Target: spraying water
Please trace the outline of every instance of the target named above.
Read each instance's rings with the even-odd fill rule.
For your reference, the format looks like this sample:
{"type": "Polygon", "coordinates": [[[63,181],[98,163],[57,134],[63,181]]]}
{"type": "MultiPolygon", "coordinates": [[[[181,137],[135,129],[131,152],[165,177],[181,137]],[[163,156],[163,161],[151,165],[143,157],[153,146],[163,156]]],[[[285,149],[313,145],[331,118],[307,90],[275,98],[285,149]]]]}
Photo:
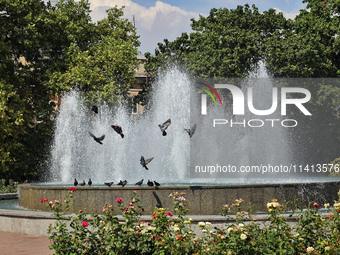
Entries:
{"type": "MultiPolygon", "coordinates": [[[[81,181],[90,178],[96,183],[101,184],[109,181],[128,180],[130,184],[144,179],[144,184],[148,178],[163,183],[189,183],[198,179],[191,178],[189,173],[190,163],[194,161],[214,164],[222,158],[228,163],[234,165],[247,164],[259,164],[263,162],[281,163],[289,161],[288,146],[285,131],[281,129],[263,128],[258,129],[238,127],[232,129],[224,127],[218,127],[215,132],[209,132],[213,118],[222,114],[232,119],[231,115],[226,108],[217,108],[210,109],[209,115],[205,118],[200,117],[196,119],[191,111],[193,107],[199,110],[199,101],[191,104],[190,93],[195,89],[191,80],[188,75],[173,67],[162,73],[153,85],[152,106],[140,118],[136,119],[121,105],[113,110],[101,104],[98,115],[86,108],[78,92],[72,91],[63,98],[63,103],[56,119],[54,141],[51,151],[51,161],[50,180],[65,183],[72,183],[74,178],[81,181]],[[184,128],[189,128],[193,123],[194,119],[198,121],[196,134],[190,139],[184,128]],[[158,126],[170,118],[172,123],[167,130],[168,136],[163,136],[158,126]],[[148,165],[149,170],[145,170],[140,164],[141,155],[147,158],[155,157],[148,165]],[[123,139],[110,127],[116,124],[120,125],[125,135],[123,139]],[[97,137],[105,135],[102,145],[98,144],[87,133],[91,132],[97,137]],[[223,132],[218,131],[223,128],[223,132]]],[[[263,91],[271,91],[272,84],[268,83],[252,84],[263,91]]],[[[255,77],[268,78],[262,64],[255,77]]],[[[225,182],[222,177],[217,179],[210,178],[203,182],[225,182]]],[[[272,99],[262,98],[257,101],[265,104],[272,99]]],[[[249,80],[253,83],[256,78],[249,80]]],[[[251,84],[244,84],[245,88],[251,84]]],[[[266,105],[257,105],[259,108],[266,105]]]]}
{"type": "Polygon", "coordinates": [[[122,105],[114,109],[109,109],[105,106],[100,106],[98,115],[92,112],[84,106],[82,99],[77,92],[73,91],[64,97],[62,106],[56,120],[54,142],[52,147],[51,170],[51,180],[56,180],[63,183],[72,183],[74,178],[81,180],[91,178],[94,183],[101,183],[112,180],[127,179],[131,184],[142,179],[152,179],[161,182],[183,182],[187,177],[190,149],[188,137],[184,129],[189,126],[190,116],[190,100],[189,96],[190,81],[187,75],[181,72],[175,67],[160,76],[153,86],[152,105],[151,110],[145,112],[141,118],[135,119],[122,105]],[[168,135],[163,137],[158,125],[170,118],[172,122],[167,131],[168,135]],[[149,170],[145,170],[140,164],[141,155],[147,158],[154,157],[153,161],[148,164],[149,170]],[[99,137],[105,134],[105,139],[102,141],[103,145],[98,144],[89,136],[88,131],[99,137]],[[110,127],[117,124],[121,126],[125,135],[123,139],[110,127]]]}

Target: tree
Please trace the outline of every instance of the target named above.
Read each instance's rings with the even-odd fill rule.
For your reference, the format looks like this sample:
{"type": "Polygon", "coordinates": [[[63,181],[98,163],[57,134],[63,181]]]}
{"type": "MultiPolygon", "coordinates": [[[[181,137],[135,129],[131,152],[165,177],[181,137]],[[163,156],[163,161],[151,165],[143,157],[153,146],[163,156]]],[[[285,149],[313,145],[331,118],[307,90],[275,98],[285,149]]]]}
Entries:
{"type": "Polygon", "coordinates": [[[83,92],[87,100],[92,103],[100,101],[113,104],[118,102],[118,98],[127,99],[128,90],[134,82],[135,71],[138,64],[136,56],[138,53],[137,48],[140,44],[133,25],[125,19],[120,18],[123,14],[123,9],[114,8],[107,10],[108,16],[106,19],[100,21],[93,29],[93,41],[85,51],[77,44],[71,45],[68,49],[68,56],[70,60],[68,68],[65,72],[61,71],[54,72],[50,83],[57,87],[62,91],[67,91],[72,88],[76,88],[83,92]]]}
{"type": "Polygon", "coordinates": [[[198,77],[243,77],[264,58],[265,46],[265,41],[286,26],[286,20],[281,13],[277,14],[274,9],[270,9],[261,14],[253,4],[252,8],[248,4],[229,10],[226,8],[212,9],[207,17],[200,16],[199,20],[192,19],[191,27],[195,31],[189,34],[183,33],[182,36],[170,43],[166,38],[163,44],[159,43],[154,56],[149,53],[145,54],[149,61],[146,67],[149,72],[155,72],[158,67],[169,61],[174,61],[186,67],[191,75],[198,77]]]}
{"type": "Polygon", "coordinates": [[[45,151],[51,132],[51,123],[50,119],[53,109],[53,104],[49,103],[50,89],[43,83],[46,78],[46,73],[42,68],[42,63],[45,56],[45,52],[41,46],[46,39],[43,33],[45,27],[44,20],[48,14],[46,7],[43,2],[32,0],[28,0],[24,2],[11,0],[5,0],[0,2],[0,28],[1,34],[0,51],[1,57],[0,61],[1,73],[0,81],[1,89],[0,103],[1,120],[1,129],[0,138],[2,150],[0,155],[1,166],[0,173],[3,178],[21,180],[35,178],[37,166],[41,163],[42,156],[45,155],[45,151]]]}
{"type": "Polygon", "coordinates": [[[89,1],[85,0],[77,2],[73,0],[61,0],[54,7],[39,0],[1,0],[0,5],[0,120],[1,125],[0,136],[1,147],[0,152],[0,177],[7,179],[11,178],[20,181],[27,179],[38,179],[41,173],[40,169],[48,154],[49,144],[51,140],[55,105],[51,100],[56,95],[76,84],[86,92],[92,92],[98,90],[106,92],[105,99],[115,98],[111,93],[126,95],[126,89],[132,81],[132,71],[134,67],[136,48],[139,44],[132,25],[125,20],[121,19],[122,9],[114,8],[108,12],[108,18],[95,24],[91,22],[89,1]],[[89,73],[79,74],[83,69],[89,73]],[[69,77],[70,83],[64,83],[69,77]],[[118,91],[120,85],[123,89],[118,91]]]}
{"type": "Polygon", "coordinates": [[[340,77],[340,39],[338,35],[340,34],[340,16],[339,1],[335,0],[322,1],[312,0],[306,0],[302,2],[307,3],[307,9],[301,10],[299,15],[297,15],[294,21],[290,21],[289,26],[267,42],[267,66],[274,77],[311,77],[315,78],[330,77],[340,77]]]}

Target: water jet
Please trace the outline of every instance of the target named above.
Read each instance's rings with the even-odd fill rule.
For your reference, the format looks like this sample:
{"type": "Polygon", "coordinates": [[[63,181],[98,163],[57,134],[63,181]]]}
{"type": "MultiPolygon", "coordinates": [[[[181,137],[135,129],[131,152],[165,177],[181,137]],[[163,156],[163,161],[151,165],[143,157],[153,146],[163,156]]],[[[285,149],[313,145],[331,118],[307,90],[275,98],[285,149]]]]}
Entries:
{"type": "MultiPolygon", "coordinates": [[[[256,211],[266,211],[266,204],[275,198],[282,203],[289,201],[295,197],[300,199],[301,205],[307,205],[311,200],[320,203],[333,202],[337,197],[339,179],[330,179],[325,175],[307,176],[297,171],[292,172],[296,163],[291,151],[286,127],[282,125],[263,125],[259,127],[247,127],[240,125],[227,128],[223,125],[213,126],[214,120],[224,116],[236,123],[241,123],[243,119],[257,119],[263,122],[270,118],[283,121],[280,113],[274,112],[269,116],[255,116],[251,113],[247,113],[243,116],[233,116],[228,108],[207,104],[208,110],[206,115],[201,115],[199,90],[195,86],[195,82],[186,74],[175,67],[171,68],[160,75],[153,85],[154,89],[149,109],[138,119],[132,117],[123,105],[111,109],[103,104],[98,106],[98,115],[86,107],[79,92],[72,91],[64,97],[62,106],[56,119],[54,141],[51,150],[50,169],[47,182],[42,184],[27,184],[19,186],[19,204],[27,209],[44,210],[48,209],[39,202],[41,198],[60,199],[66,195],[75,178],[82,180],[92,179],[92,186],[78,187],[74,194],[75,202],[70,209],[73,213],[85,208],[88,213],[100,213],[104,203],[113,203],[118,196],[129,202],[132,190],[138,191],[146,213],[152,213],[155,207],[173,208],[169,196],[172,191],[185,192],[189,203],[189,214],[219,214],[223,205],[240,198],[252,203],[256,211]],[[234,166],[237,172],[197,172],[197,166],[217,166],[234,166]],[[287,166],[291,171],[279,172],[263,172],[264,166],[287,166]],[[145,184],[138,186],[133,184],[142,179],[147,180],[155,180],[160,183],[161,187],[149,187],[145,184]],[[158,125],[171,118],[171,124],[167,129],[167,135],[163,137],[158,125]],[[154,158],[148,165],[149,171],[140,166],[140,159],[143,154],[147,158],[154,158]],[[123,140],[112,128],[112,124],[122,126],[124,134],[123,140]],[[94,142],[88,131],[98,136],[105,134],[102,144],[94,142]],[[240,171],[242,167],[261,166],[260,172],[240,171]],[[190,138],[185,130],[197,123],[197,127],[194,135],[190,138]],[[117,187],[118,180],[128,180],[126,187],[117,187]],[[103,182],[115,182],[111,187],[106,187],[103,182]]],[[[243,92],[250,84],[259,88],[253,91],[255,109],[269,109],[272,85],[262,64],[258,75],[265,80],[255,78],[243,81],[243,92]]]]}

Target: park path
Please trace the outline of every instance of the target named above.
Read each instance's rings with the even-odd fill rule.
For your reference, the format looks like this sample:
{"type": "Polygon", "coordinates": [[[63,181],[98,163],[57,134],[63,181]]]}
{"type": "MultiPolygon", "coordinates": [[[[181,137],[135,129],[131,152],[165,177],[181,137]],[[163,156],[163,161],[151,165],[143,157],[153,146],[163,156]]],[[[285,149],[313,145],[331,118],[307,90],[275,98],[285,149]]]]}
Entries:
{"type": "Polygon", "coordinates": [[[0,255],[49,255],[54,253],[49,249],[50,241],[47,236],[40,236],[28,235],[15,233],[1,232],[0,230],[0,255]]]}

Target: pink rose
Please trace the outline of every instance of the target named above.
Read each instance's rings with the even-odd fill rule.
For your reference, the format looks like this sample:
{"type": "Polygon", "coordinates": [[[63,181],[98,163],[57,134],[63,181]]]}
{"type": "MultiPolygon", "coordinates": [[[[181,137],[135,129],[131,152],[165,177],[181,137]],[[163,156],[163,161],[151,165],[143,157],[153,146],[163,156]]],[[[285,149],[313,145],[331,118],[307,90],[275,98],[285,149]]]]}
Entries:
{"type": "Polygon", "coordinates": [[[174,215],[170,212],[172,211],[168,211],[167,213],[167,217],[170,217],[174,215]]]}
{"type": "Polygon", "coordinates": [[[88,222],[84,221],[83,220],[82,225],[83,227],[87,227],[89,224],[88,222]]]}
{"type": "Polygon", "coordinates": [[[116,199],[116,201],[118,204],[123,202],[123,199],[119,197],[116,199]]]}

